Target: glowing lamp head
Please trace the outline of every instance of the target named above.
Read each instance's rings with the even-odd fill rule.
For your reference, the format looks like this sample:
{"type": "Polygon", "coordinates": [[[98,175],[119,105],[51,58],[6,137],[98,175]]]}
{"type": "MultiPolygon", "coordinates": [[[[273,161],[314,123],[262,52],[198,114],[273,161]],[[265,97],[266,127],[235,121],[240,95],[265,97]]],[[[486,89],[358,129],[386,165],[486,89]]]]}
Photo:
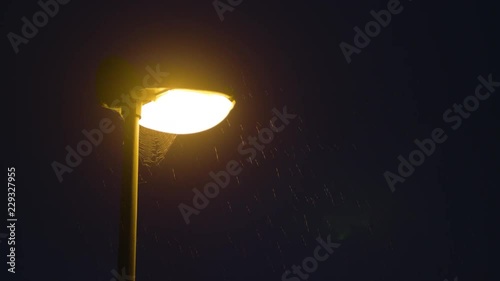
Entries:
{"type": "Polygon", "coordinates": [[[163,132],[174,134],[188,134],[195,133],[207,130],[215,126],[225,119],[234,106],[235,102],[230,96],[218,92],[183,89],[170,89],[158,95],[155,100],[143,105],[141,117],[139,124],[144,127],[163,132]]]}

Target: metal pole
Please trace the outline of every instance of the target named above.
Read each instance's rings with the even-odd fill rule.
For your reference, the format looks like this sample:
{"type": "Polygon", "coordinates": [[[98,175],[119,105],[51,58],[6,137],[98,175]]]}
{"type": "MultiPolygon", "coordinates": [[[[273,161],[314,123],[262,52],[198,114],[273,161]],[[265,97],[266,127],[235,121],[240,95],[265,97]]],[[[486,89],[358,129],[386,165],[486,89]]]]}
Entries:
{"type": "Polygon", "coordinates": [[[139,154],[139,123],[142,105],[139,101],[130,106],[128,115],[124,117],[124,150],[122,184],[121,194],[120,213],[119,250],[118,251],[118,272],[125,275],[124,280],[136,281],[136,252],[137,230],[138,191],[138,176],[139,154]]]}

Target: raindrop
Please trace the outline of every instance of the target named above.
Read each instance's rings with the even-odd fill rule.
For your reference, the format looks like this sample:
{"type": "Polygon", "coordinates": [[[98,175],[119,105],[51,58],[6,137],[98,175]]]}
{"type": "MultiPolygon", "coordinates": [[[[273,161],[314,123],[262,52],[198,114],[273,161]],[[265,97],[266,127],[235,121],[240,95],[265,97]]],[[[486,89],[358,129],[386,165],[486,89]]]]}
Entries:
{"type": "Polygon", "coordinates": [[[257,237],[260,238],[258,239],[262,241],[262,237],[258,229],[256,229],[256,231],[257,237]]]}
{"type": "Polygon", "coordinates": [[[218,162],[219,162],[219,158],[217,150],[215,146],[214,147],[215,153],[217,161],[218,162]]]}
{"type": "Polygon", "coordinates": [[[283,256],[283,254],[278,241],[276,242],[277,246],[277,247],[279,251],[281,256],[283,256]]]}
{"type": "Polygon", "coordinates": [[[307,230],[307,232],[310,232],[307,219],[306,215],[304,213],[303,217],[304,215],[304,220],[307,230]]]}
{"type": "Polygon", "coordinates": [[[273,150],[268,151],[271,153],[272,157],[272,159],[275,159],[275,154],[274,156],[273,150]]]}
{"type": "Polygon", "coordinates": [[[142,184],[147,183],[146,179],[145,181],[141,173],[139,173],[139,175],[138,184],[142,184]]]}
{"type": "Polygon", "coordinates": [[[288,150],[284,149],[284,152],[287,157],[290,158],[290,156],[287,151],[288,150]]]}
{"type": "Polygon", "coordinates": [[[192,259],[195,260],[196,256],[195,254],[195,250],[191,248],[190,249],[190,254],[192,259]]]}
{"type": "Polygon", "coordinates": [[[290,184],[289,187],[289,188],[292,194],[297,201],[299,200],[294,190],[290,184]]]}
{"type": "Polygon", "coordinates": [[[316,209],[316,204],[317,198],[315,199],[316,198],[311,198],[311,202],[314,208],[315,207],[316,209]]]}
{"type": "Polygon", "coordinates": [[[303,177],[303,175],[300,168],[299,169],[298,164],[295,165],[301,176],[303,177]]]}
{"type": "Polygon", "coordinates": [[[228,200],[227,203],[229,209],[231,213],[233,212],[232,209],[232,207],[230,203],[229,202],[228,200]]]}
{"type": "Polygon", "coordinates": [[[269,127],[274,128],[276,127],[274,123],[273,124],[272,120],[273,119],[269,120],[269,127]]]}
{"type": "Polygon", "coordinates": [[[149,166],[146,166],[147,170],[148,171],[150,176],[154,175],[153,174],[149,166]]]}
{"type": "Polygon", "coordinates": [[[307,245],[303,235],[301,235],[301,239],[305,247],[307,247],[307,245]]]}
{"type": "Polygon", "coordinates": [[[330,190],[326,188],[326,184],[325,186],[324,184],[325,188],[324,190],[327,195],[330,199],[330,202],[331,200],[333,206],[335,206],[335,203],[332,196],[330,191],[328,191],[330,190]]]}
{"type": "Polygon", "coordinates": [[[275,168],[276,172],[278,178],[280,178],[280,176],[278,168],[275,168]]]}
{"type": "Polygon", "coordinates": [[[371,207],[368,201],[366,199],[365,202],[368,206],[368,208],[372,208],[371,207]]]}
{"type": "Polygon", "coordinates": [[[266,256],[267,261],[268,263],[271,267],[273,272],[275,272],[275,269],[271,260],[269,257],[270,256],[266,256]]]}
{"type": "Polygon", "coordinates": [[[267,222],[272,228],[273,226],[270,216],[269,218],[269,215],[266,216],[267,220],[267,222]]]}
{"type": "Polygon", "coordinates": [[[176,175],[174,170],[172,167],[172,171],[174,179],[175,181],[176,179],[176,175]]]}
{"type": "Polygon", "coordinates": [[[328,219],[326,219],[327,224],[330,231],[331,233],[332,227],[330,223],[330,220],[328,219]]]}

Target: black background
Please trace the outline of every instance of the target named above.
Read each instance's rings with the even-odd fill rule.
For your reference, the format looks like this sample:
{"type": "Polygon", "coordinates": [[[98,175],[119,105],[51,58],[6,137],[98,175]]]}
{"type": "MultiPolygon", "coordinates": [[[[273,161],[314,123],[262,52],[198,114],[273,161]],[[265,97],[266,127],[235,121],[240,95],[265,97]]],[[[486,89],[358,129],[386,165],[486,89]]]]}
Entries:
{"type": "Polygon", "coordinates": [[[16,275],[6,272],[7,240],[0,242],[2,280],[110,280],[116,267],[122,138],[120,118],[98,105],[95,80],[100,64],[109,57],[118,57],[131,64],[142,77],[146,66],[157,66],[170,74],[164,85],[187,85],[217,87],[235,96],[236,105],[226,121],[200,134],[178,136],[163,162],[151,168],[140,166],[137,280],[280,280],[284,271],[313,253],[317,238],[330,236],[342,245],[307,280],[453,280],[496,280],[492,276],[490,230],[497,222],[493,208],[498,182],[498,90],[454,132],[442,119],[443,112],[473,93],[480,75],[500,80],[497,8],[494,1],[402,1],[403,9],[348,65],[338,45],[343,41],[353,45],[354,26],[363,27],[371,19],[370,10],[385,9],[388,1],[244,1],[220,20],[211,1],[73,1],[61,6],[58,14],[15,54],[7,37],[8,32],[21,33],[23,15],[29,18],[40,9],[36,1],[4,1],[2,24],[4,143],[4,168],[16,167],[16,275]],[[198,215],[186,226],[178,209],[180,203],[192,204],[192,188],[200,188],[210,181],[209,172],[222,170],[232,158],[245,164],[243,172],[198,215]],[[387,170],[396,172],[400,153],[406,157],[415,147],[413,140],[427,138],[435,127],[443,128],[449,137],[404,183],[399,183],[392,194],[382,174],[387,170]],[[73,147],[84,138],[81,131],[96,128],[103,117],[111,118],[117,128],[60,183],[51,166],[52,161],[64,162],[66,144],[73,147]],[[242,139],[256,135],[272,116],[272,109],[285,107],[298,116],[265,149],[254,164],[246,163],[236,149],[242,139]]]}

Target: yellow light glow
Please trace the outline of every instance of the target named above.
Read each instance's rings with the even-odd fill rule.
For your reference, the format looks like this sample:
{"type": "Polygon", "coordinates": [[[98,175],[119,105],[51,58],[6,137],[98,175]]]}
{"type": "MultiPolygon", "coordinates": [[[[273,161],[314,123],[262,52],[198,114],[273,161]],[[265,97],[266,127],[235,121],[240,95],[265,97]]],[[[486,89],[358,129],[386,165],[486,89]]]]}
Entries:
{"type": "Polygon", "coordinates": [[[225,119],[234,106],[235,102],[228,96],[217,92],[182,89],[171,89],[159,95],[156,100],[143,105],[141,117],[139,124],[147,128],[163,132],[174,134],[188,134],[195,133],[207,130],[215,126],[225,119]]]}

